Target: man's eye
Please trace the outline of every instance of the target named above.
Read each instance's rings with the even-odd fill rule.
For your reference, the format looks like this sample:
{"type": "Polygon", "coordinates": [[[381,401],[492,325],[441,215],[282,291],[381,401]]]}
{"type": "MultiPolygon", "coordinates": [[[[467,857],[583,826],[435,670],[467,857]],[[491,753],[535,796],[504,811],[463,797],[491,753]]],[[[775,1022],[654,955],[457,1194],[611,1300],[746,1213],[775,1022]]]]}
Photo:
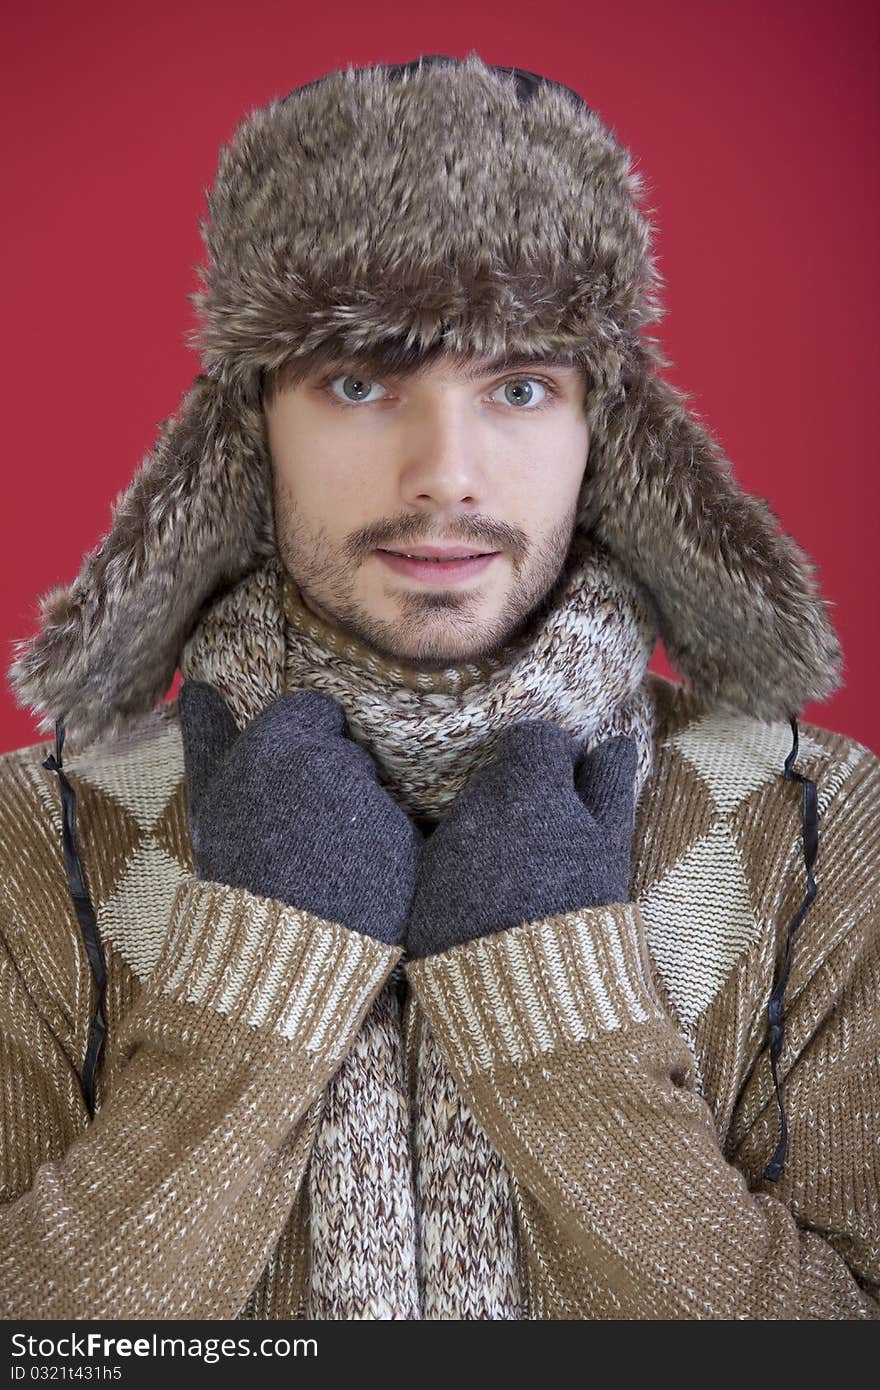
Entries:
{"type": "MultiPolygon", "coordinates": [[[[537,410],[546,404],[558,393],[551,383],[541,378],[521,377],[510,379],[498,386],[492,394],[494,400],[500,391],[505,394],[500,402],[519,410],[537,410]]],[[[352,374],[341,374],[327,380],[324,384],[335,400],[344,405],[353,405],[372,402],[382,398],[371,395],[375,390],[384,391],[380,383],[352,374]],[[340,389],[335,389],[340,382],[340,389]]]]}
{"type": "Polygon", "coordinates": [[[356,404],[365,400],[369,401],[370,391],[379,386],[379,384],[352,374],[344,374],[331,379],[327,384],[336,398],[342,400],[341,396],[333,389],[338,381],[342,383],[342,390],[345,400],[350,403],[356,404]]]}
{"type": "Polygon", "coordinates": [[[509,380],[496,388],[496,392],[505,392],[502,404],[509,404],[517,408],[537,408],[544,404],[551,395],[552,391],[548,384],[538,378],[517,378],[509,380]],[[539,395],[534,391],[536,386],[538,390],[539,395]]]}

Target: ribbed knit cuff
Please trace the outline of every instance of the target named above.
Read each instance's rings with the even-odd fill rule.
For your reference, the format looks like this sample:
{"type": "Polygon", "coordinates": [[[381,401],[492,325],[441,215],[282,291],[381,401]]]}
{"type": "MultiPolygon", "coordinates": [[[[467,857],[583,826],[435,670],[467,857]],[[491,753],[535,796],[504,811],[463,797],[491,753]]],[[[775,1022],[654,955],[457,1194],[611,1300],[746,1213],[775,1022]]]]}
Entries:
{"type": "Polygon", "coordinates": [[[437,954],[405,962],[406,974],[435,1029],[453,1051],[462,1074],[542,1056],[570,1043],[666,1016],[654,991],[640,908],[637,903],[623,902],[556,916],[481,937],[437,954]]]}
{"type": "Polygon", "coordinates": [[[284,903],[237,888],[187,875],[178,886],[164,947],[149,984],[176,1003],[190,1003],[228,1016],[231,1021],[270,1031],[293,1041],[306,1053],[318,1054],[350,1034],[359,1016],[401,955],[401,949],[284,903]]]}

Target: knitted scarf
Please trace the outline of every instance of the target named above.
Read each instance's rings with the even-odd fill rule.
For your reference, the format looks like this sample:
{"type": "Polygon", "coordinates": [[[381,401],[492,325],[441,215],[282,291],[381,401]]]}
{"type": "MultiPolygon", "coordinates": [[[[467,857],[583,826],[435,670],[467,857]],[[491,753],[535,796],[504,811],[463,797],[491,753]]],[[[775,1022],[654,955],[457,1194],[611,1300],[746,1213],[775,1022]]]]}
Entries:
{"type": "MultiPolygon", "coordinates": [[[[651,598],[592,539],[577,532],[563,573],[553,595],[514,641],[483,660],[433,672],[384,658],[307,609],[293,580],[274,558],[206,609],[179,662],[183,678],[207,680],[221,692],[241,729],[285,689],[310,688],[330,693],[345,710],[350,735],[374,755],[382,781],[403,808],[416,818],[440,819],[478,765],[491,757],[497,736],[508,723],[534,718],[551,720],[574,734],[585,751],[620,733],[637,741],[636,797],[640,796],[650,774],[653,754],[653,709],[645,678],[658,632],[651,598]]],[[[505,1165],[466,1106],[422,1016],[416,1037],[402,1038],[405,979],[401,961],[376,999],[343,1064],[328,1087],[307,1174],[310,1220],[310,1279],[304,1317],[318,1319],[514,1319],[526,1316],[514,1209],[505,1165]]]]}

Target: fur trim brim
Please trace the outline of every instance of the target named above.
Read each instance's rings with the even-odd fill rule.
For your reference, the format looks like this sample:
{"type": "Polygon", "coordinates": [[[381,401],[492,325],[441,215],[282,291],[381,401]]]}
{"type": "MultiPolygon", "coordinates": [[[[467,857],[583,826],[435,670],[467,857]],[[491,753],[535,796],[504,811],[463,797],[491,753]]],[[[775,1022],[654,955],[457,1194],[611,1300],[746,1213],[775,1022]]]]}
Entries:
{"type": "Polygon", "coordinates": [[[266,471],[266,453],[255,443],[260,427],[252,409],[242,402],[231,403],[213,380],[200,375],[184,397],[178,415],[162,422],[158,442],[114,504],[112,525],[102,544],[86,556],[77,578],[68,586],[56,585],[39,599],[41,627],[35,638],[17,642],[8,678],[19,703],[33,712],[42,733],[54,732],[55,718],[64,717],[71,743],[82,746],[102,735],[116,736],[131,719],[153,707],[173,681],[180,652],[204,603],[216,592],[235,582],[274,550],[270,479],[266,471]]]}

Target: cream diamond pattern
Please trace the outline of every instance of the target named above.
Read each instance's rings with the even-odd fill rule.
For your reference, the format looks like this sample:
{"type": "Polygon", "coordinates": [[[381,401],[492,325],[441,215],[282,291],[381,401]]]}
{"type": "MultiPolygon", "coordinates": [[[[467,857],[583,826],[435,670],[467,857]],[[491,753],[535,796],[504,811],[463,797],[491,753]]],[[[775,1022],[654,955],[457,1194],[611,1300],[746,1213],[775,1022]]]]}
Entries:
{"type": "Polygon", "coordinates": [[[134,852],[115,891],[99,911],[98,918],[102,940],[110,942],[140,980],[147,978],[153,969],[169,925],[171,908],[179,882],[186,876],[186,870],[154,840],[147,837],[134,852]]]}
{"type": "Polygon", "coordinates": [[[717,995],[739,956],[746,951],[760,933],[751,908],[748,887],[736,844],[724,819],[718,819],[707,834],[700,838],[662,879],[652,885],[640,902],[649,949],[673,1004],[683,1024],[693,1023],[717,995]]]}
{"type": "Polygon", "coordinates": [[[172,725],[168,729],[152,735],[149,742],[137,741],[129,748],[110,749],[96,745],[94,751],[88,749],[70,760],[70,767],[77,775],[115,798],[124,805],[143,831],[149,832],[175,791],[184,773],[183,747],[179,728],[172,725]]]}
{"type": "MultiPolygon", "coordinates": [[[[715,712],[699,718],[668,740],[668,745],[677,749],[692,765],[706,784],[720,812],[729,814],[757,788],[783,776],[784,763],[792,747],[792,732],[789,723],[778,721],[768,724],[747,716],[715,712]]],[[[823,755],[822,747],[799,730],[798,771],[801,766],[801,756],[823,755]]]]}

